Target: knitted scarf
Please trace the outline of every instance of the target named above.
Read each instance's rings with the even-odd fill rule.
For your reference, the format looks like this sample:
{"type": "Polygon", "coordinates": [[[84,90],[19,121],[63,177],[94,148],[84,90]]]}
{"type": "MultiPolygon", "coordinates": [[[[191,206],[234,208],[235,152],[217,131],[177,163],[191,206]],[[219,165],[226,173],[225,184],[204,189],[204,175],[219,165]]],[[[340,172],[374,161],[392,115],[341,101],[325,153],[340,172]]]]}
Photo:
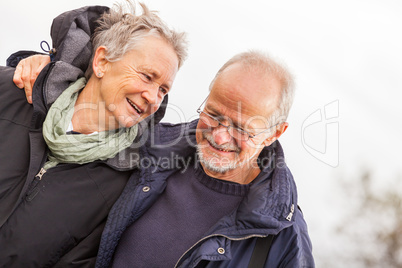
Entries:
{"type": "Polygon", "coordinates": [[[50,150],[48,156],[48,160],[43,168],[47,169],[55,166],[59,163],[72,163],[83,164],[99,160],[105,160],[109,158],[113,158],[117,153],[130,146],[137,135],[138,127],[137,125],[130,128],[122,128],[115,130],[105,131],[89,135],[81,134],[66,134],[67,127],[71,121],[74,111],[74,107],[80,90],[85,87],[86,82],[85,78],[80,78],[69,86],[57,99],[53,104],[49,110],[43,125],[43,136],[50,150]]]}

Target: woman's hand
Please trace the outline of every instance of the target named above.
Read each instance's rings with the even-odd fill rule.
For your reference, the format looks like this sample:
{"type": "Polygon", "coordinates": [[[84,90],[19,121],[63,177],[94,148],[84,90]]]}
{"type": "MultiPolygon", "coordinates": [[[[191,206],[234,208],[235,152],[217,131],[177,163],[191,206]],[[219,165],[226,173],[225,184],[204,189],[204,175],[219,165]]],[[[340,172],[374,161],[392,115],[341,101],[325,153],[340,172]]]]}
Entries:
{"type": "Polygon", "coordinates": [[[20,88],[24,88],[26,96],[28,103],[32,104],[32,89],[37,77],[41,71],[50,61],[50,57],[46,55],[34,55],[20,61],[16,68],[13,78],[13,82],[20,88]]]}

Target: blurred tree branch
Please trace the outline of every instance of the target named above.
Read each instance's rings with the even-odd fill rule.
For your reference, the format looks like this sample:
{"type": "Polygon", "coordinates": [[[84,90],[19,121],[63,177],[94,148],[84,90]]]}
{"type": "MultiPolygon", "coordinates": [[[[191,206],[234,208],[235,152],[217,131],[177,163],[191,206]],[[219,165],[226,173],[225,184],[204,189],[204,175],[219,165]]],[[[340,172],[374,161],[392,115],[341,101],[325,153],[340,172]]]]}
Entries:
{"type": "Polygon", "coordinates": [[[345,252],[345,257],[352,267],[393,267],[398,268],[402,267],[402,195],[401,180],[397,177],[384,189],[376,188],[373,182],[372,175],[369,171],[364,171],[358,180],[351,180],[343,184],[343,192],[348,195],[350,206],[348,207],[347,218],[338,226],[337,231],[338,235],[347,236],[350,246],[351,252],[345,252]]]}

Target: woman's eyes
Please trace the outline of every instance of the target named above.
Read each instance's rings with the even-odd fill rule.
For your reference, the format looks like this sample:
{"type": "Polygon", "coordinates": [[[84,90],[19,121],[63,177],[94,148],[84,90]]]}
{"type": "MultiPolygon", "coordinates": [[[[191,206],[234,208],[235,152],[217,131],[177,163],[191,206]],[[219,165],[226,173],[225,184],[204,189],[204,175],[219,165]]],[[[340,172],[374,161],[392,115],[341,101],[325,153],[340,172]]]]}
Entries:
{"type": "Polygon", "coordinates": [[[168,92],[165,88],[161,87],[159,89],[165,96],[168,92]]]}
{"type": "Polygon", "coordinates": [[[149,81],[153,80],[152,79],[151,76],[148,75],[144,73],[141,74],[149,81]]]}
{"type": "MultiPolygon", "coordinates": [[[[148,81],[152,81],[152,77],[148,75],[145,73],[141,73],[146,80],[148,81]]],[[[162,94],[166,95],[168,92],[168,90],[162,87],[159,88],[159,89],[162,94]]]]}

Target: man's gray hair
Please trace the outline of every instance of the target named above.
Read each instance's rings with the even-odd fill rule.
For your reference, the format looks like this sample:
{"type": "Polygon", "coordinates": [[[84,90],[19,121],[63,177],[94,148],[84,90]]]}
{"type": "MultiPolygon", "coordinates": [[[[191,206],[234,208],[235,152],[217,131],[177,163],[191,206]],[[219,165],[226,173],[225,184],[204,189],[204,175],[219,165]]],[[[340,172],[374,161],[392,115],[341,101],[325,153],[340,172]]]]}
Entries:
{"type": "Polygon", "coordinates": [[[114,7],[100,17],[97,21],[99,25],[95,31],[92,41],[93,51],[89,66],[85,74],[88,80],[93,73],[92,66],[93,59],[96,49],[101,46],[107,47],[106,54],[106,59],[111,62],[120,60],[124,55],[135,47],[141,39],[149,35],[161,37],[173,48],[178,58],[179,63],[178,67],[180,68],[187,56],[187,45],[186,34],[183,32],[177,32],[169,28],[166,23],[162,21],[155,11],[150,11],[145,4],[139,3],[142,9],[142,14],[137,15],[136,10],[135,1],[126,0],[126,5],[120,4],[115,4],[114,7]]]}
{"type": "Polygon", "coordinates": [[[276,108],[269,120],[271,126],[280,123],[285,122],[287,118],[293,102],[295,89],[293,76],[287,69],[284,64],[279,63],[266,54],[259,51],[252,50],[250,51],[241,53],[234,56],[221,67],[210,84],[210,91],[214,83],[217,78],[226,68],[235,63],[239,63],[249,70],[257,71],[277,79],[281,85],[281,94],[276,108]]]}

